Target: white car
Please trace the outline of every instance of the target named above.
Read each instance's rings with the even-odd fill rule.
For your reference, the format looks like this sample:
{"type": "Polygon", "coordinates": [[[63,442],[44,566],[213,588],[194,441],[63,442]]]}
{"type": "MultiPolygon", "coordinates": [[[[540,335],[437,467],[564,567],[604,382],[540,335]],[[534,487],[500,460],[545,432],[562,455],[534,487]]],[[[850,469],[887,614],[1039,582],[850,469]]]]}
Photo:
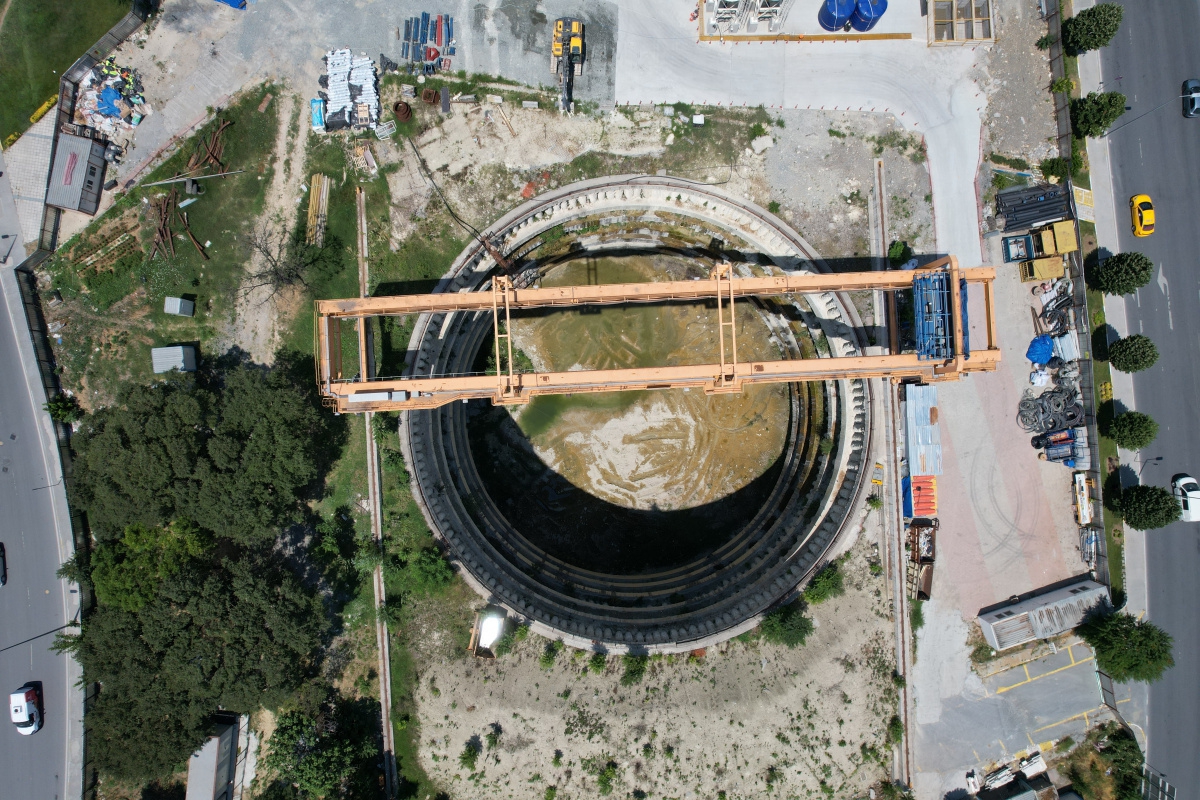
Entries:
{"type": "Polygon", "coordinates": [[[1182,475],[1175,478],[1172,482],[1172,491],[1181,508],[1181,520],[1190,522],[1200,521],[1200,484],[1192,476],[1182,475]]]}
{"type": "Polygon", "coordinates": [[[31,735],[39,730],[42,725],[42,716],[40,712],[40,698],[36,686],[27,684],[11,694],[9,700],[10,718],[20,734],[25,735],[31,735]]]}

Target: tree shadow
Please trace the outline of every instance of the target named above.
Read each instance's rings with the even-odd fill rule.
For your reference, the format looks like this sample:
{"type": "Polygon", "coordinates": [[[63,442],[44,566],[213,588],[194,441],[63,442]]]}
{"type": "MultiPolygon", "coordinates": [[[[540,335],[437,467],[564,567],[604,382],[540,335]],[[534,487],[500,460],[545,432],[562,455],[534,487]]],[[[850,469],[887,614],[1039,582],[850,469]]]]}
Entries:
{"type": "Polygon", "coordinates": [[[1109,358],[1109,347],[1110,343],[1120,338],[1114,327],[1106,323],[1094,329],[1092,336],[1092,352],[1094,360],[1107,362],[1109,358]]]}
{"type": "Polygon", "coordinates": [[[186,792],[186,784],[182,783],[153,781],[142,788],[139,800],[185,800],[186,792]]]}
{"type": "Polygon", "coordinates": [[[1100,265],[1113,254],[1106,247],[1100,247],[1085,254],[1083,261],[1084,269],[1085,282],[1088,288],[1097,291],[1101,291],[1099,284],[1099,279],[1100,265]]]}
{"type": "Polygon", "coordinates": [[[1120,500],[1123,487],[1137,485],[1139,481],[1137,473],[1129,465],[1120,465],[1117,469],[1108,474],[1104,481],[1103,490],[1105,508],[1121,514],[1120,500]]]}

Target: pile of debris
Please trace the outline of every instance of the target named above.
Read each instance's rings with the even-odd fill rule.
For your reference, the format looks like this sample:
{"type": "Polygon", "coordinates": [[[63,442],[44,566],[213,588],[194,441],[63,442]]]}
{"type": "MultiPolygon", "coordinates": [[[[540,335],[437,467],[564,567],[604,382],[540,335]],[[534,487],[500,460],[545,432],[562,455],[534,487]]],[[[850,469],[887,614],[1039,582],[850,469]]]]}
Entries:
{"type": "Polygon", "coordinates": [[[454,20],[452,16],[439,14],[435,16],[424,11],[420,16],[405,20],[401,59],[409,62],[409,74],[432,74],[437,71],[448,71],[451,66],[451,57],[455,55],[457,42],[454,36],[454,20]]]}
{"type": "Polygon", "coordinates": [[[327,105],[324,118],[324,128],[329,131],[351,128],[374,130],[379,118],[379,100],[376,69],[373,60],[366,56],[353,56],[349,48],[327,52],[325,56],[326,74],[318,80],[324,91],[319,92],[319,96],[327,105]]]}
{"type": "Polygon", "coordinates": [[[159,218],[149,258],[152,259],[161,251],[165,257],[175,258],[174,235],[171,227],[173,223],[181,225],[184,233],[205,260],[210,260],[204,248],[191,231],[187,213],[180,208],[177,191],[173,188],[169,193],[162,196],[153,205],[159,218]]]}
{"type": "Polygon", "coordinates": [[[73,119],[75,124],[93,128],[101,132],[108,138],[114,138],[118,132],[131,130],[139,124],[144,117],[152,112],[143,95],[143,88],[138,74],[131,68],[118,65],[111,55],[98,65],[82,79],[73,119]]]}

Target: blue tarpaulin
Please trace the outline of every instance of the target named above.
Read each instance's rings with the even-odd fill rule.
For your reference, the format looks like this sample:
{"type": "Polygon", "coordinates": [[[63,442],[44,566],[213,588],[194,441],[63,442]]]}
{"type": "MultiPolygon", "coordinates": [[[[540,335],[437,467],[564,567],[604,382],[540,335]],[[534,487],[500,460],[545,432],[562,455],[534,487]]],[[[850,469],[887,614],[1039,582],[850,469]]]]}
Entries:
{"type": "Polygon", "coordinates": [[[1046,364],[1053,355],[1053,339],[1048,335],[1043,334],[1037,337],[1032,340],[1026,353],[1026,358],[1030,361],[1036,364],[1046,364]]]}
{"type": "Polygon", "coordinates": [[[216,1],[236,9],[245,9],[247,4],[245,0],[218,0],[216,1]]]}
{"type": "Polygon", "coordinates": [[[97,111],[104,116],[113,117],[121,117],[121,110],[116,104],[121,97],[120,92],[115,88],[111,86],[106,86],[100,93],[97,105],[97,111]]]}

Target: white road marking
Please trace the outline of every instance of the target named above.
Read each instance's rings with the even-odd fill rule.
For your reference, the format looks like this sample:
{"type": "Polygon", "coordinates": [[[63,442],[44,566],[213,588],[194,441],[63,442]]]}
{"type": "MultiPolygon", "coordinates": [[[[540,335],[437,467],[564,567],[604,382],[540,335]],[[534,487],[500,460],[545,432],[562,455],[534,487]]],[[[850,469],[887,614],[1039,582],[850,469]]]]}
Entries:
{"type": "Polygon", "coordinates": [[[1168,320],[1169,329],[1173,331],[1173,319],[1172,315],[1168,283],[1163,270],[1163,266],[1160,262],[1156,283],[1166,298],[1167,302],[1168,320]]]}

